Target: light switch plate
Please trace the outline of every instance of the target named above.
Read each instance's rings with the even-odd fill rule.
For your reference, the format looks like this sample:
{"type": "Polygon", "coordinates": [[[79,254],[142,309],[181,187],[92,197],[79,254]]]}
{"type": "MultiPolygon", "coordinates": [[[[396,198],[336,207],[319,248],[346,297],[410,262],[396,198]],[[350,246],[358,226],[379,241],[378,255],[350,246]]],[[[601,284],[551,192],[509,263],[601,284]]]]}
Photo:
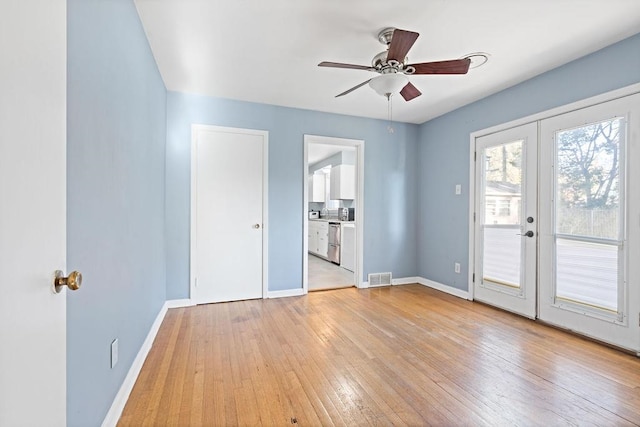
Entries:
{"type": "Polygon", "coordinates": [[[460,263],[456,262],[455,264],[454,262],[454,272],[459,274],[461,270],[459,269],[461,268],[460,263]]]}
{"type": "Polygon", "coordinates": [[[456,195],[460,195],[461,193],[461,184],[457,184],[455,187],[455,193],[456,195]]]}

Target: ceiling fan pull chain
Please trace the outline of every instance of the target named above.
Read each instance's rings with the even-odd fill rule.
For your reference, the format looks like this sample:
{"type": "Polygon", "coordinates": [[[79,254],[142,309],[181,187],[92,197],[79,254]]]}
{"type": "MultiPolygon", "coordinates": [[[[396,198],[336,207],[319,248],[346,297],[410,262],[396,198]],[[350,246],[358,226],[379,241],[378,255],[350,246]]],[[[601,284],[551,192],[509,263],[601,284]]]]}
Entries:
{"type": "Polygon", "coordinates": [[[391,93],[387,93],[386,95],[388,102],[388,124],[387,129],[389,133],[394,133],[394,129],[392,123],[392,103],[391,99],[392,95],[391,93]]]}

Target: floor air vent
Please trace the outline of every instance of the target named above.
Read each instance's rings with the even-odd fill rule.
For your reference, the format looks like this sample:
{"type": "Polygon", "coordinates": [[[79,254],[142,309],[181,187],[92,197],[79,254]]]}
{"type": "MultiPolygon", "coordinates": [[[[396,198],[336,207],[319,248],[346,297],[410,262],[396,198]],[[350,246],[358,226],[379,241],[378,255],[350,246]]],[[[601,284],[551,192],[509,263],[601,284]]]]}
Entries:
{"type": "Polygon", "coordinates": [[[368,275],[369,287],[383,286],[387,286],[392,284],[392,275],[389,271],[388,273],[376,273],[368,275]]]}

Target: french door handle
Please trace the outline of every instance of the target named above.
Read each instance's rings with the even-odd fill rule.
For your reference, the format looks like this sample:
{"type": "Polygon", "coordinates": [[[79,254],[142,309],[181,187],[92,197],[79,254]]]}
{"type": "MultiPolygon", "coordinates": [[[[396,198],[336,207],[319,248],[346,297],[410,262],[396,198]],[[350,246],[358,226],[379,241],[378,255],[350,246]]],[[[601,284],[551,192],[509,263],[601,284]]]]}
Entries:
{"type": "Polygon", "coordinates": [[[534,236],[534,232],[530,230],[528,231],[527,232],[523,234],[519,234],[519,235],[528,237],[532,237],[534,236]]]}

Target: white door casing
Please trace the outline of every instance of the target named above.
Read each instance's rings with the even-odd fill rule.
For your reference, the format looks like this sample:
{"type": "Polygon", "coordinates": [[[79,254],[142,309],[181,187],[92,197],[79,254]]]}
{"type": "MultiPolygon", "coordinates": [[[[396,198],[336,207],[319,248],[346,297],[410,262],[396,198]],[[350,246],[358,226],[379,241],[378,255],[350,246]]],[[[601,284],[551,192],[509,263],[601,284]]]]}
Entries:
{"type": "Polygon", "coordinates": [[[355,286],[359,288],[364,286],[362,279],[364,248],[364,220],[365,216],[364,207],[364,145],[365,141],[333,137],[304,134],[303,165],[303,176],[305,181],[303,187],[303,222],[304,226],[303,233],[303,293],[308,293],[308,258],[307,254],[309,249],[309,225],[308,212],[309,190],[308,173],[309,169],[308,156],[309,144],[315,143],[333,145],[342,145],[351,147],[355,147],[356,158],[355,163],[355,186],[356,190],[355,199],[356,218],[355,225],[355,259],[354,274],[355,286]]]}
{"type": "MultiPolygon", "coordinates": [[[[637,282],[640,277],[640,266],[637,261],[640,256],[640,94],[635,94],[562,114],[541,121],[540,132],[541,141],[540,212],[540,253],[539,316],[542,320],[627,349],[640,351],[640,287],[637,282]],[[617,312],[593,308],[587,305],[556,298],[556,257],[555,204],[556,192],[555,181],[556,131],[572,129],[620,117],[627,124],[620,132],[627,137],[620,150],[620,165],[619,172],[623,186],[620,197],[623,213],[627,220],[621,224],[622,241],[618,249],[618,268],[619,280],[617,312]]],[[[576,245],[585,240],[588,247],[602,239],[578,236],[576,245]]],[[[600,280],[593,284],[602,288],[604,282],[600,280]]],[[[590,275],[599,274],[595,268],[590,275]]],[[[597,254],[597,259],[603,258],[597,254]]]]}
{"type": "Polygon", "coordinates": [[[193,125],[192,130],[192,144],[191,297],[195,303],[206,303],[261,298],[267,294],[267,184],[268,132],[261,131],[200,125],[193,125]]]}
{"type": "MultiPolygon", "coordinates": [[[[536,260],[537,196],[536,191],[537,181],[537,123],[530,123],[476,138],[475,143],[475,227],[474,294],[477,299],[530,318],[536,318],[536,260]],[[497,184],[492,197],[486,190],[485,177],[492,173],[486,169],[495,167],[489,160],[490,153],[511,145],[521,150],[515,170],[522,170],[516,180],[521,180],[519,188],[515,190],[509,187],[508,183],[497,184]],[[489,217],[490,211],[508,210],[512,216],[505,216],[507,224],[502,224],[501,217],[496,214],[495,225],[489,217]],[[509,281],[494,277],[489,272],[489,264],[498,265],[492,268],[498,273],[510,277],[509,281]],[[515,198],[508,206],[500,207],[500,202],[508,202],[511,191],[517,191],[520,202],[515,198]],[[488,207],[489,202],[498,205],[488,207]],[[503,259],[496,264],[498,258],[503,259]]],[[[501,162],[506,166],[507,159],[501,162]]]]}
{"type": "Polygon", "coordinates": [[[3,273],[3,293],[0,301],[0,426],[66,426],[66,289],[57,295],[52,292],[53,272],[66,267],[66,0],[23,1],[11,0],[0,5],[0,51],[3,59],[0,68],[0,223],[0,267],[3,273]]]}

